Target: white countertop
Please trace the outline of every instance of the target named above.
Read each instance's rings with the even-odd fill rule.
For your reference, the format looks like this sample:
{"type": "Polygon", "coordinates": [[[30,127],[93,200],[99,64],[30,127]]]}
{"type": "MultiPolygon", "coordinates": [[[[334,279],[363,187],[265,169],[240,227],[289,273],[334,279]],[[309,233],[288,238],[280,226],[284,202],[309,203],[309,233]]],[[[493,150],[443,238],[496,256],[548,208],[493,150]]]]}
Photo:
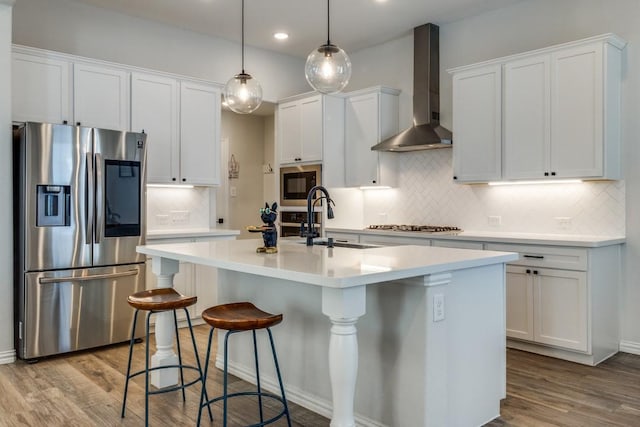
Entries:
{"type": "Polygon", "coordinates": [[[337,232],[409,237],[437,240],[454,240],[520,244],[540,244],[558,246],[587,247],[601,247],[625,243],[626,239],[624,236],[602,236],[580,235],[544,234],[530,233],[490,232],[482,232],[466,231],[456,234],[444,234],[419,232],[393,231],[369,229],[358,229],[326,228],[327,232],[337,232]]]}
{"type": "Polygon", "coordinates": [[[236,230],[217,228],[196,228],[192,229],[156,230],[147,231],[146,238],[149,240],[164,239],[179,238],[202,237],[211,237],[226,236],[239,235],[241,231],[236,230]]]}
{"type": "Polygon", "coordinates": [[[518,260],[518,255],[514,253],[457,249],[422,246],[401,246],[372,248],[368,249],[330,248],[322,246],[308,246],[292,241],[281,241],[278,245],[279,252],[275,254],[256,253],[256,248],[262,245],[262,240],[230,240],[206,242],[149,245],[136,247],[139,252],[152,256],[156,256],[247,273],[329,287],[341,288],[433,274],[518,260]]]}

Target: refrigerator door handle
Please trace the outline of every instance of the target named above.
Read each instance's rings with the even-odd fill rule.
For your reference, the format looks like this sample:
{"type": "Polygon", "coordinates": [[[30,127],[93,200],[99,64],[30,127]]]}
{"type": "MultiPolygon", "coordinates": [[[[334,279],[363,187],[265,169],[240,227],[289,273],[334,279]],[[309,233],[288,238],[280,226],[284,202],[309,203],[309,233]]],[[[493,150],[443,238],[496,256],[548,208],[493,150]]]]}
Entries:
{"type": "Polygon", "coordinates": [[[95,280],[104,279],[109,279],[121,277],[138,275],[139,271],[137,270],[126,270],[128,271],[114,273],[102,274],[88,276],[66,277],[53,277],[49,278],[43,277],[39,278],[39,283],[44,284],[57,283],[74,281],[78,282],[95,280]]]}
{"type": "Polygon", "coordinates": [[[95,209],[96,210],[95,217],[96,215],[95,228],[95,244],[100,243],[100,239],[104,232],[104,191],[104,181],[102,165],[102,155],[96,152],[95,157],[96,196],[95,209]]]}
{"type": "Polygon", "coordinates": [[[86,153],[86,171],[87,177],[86,181],[87,185],[86,209],[86,213],[85,217],[86,221],[86,227],[85,240],[86,244],[92,244],[93,237],[94,211],[94,197],[93,195],[95,190],[94,186],[93,155],[90,153],[86,153]]]}

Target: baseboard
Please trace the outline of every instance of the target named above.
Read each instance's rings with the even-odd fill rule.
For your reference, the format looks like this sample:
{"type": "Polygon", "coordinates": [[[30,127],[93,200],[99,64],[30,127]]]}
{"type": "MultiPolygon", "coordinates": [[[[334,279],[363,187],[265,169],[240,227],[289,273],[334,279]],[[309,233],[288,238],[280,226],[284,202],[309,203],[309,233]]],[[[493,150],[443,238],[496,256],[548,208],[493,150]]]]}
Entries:
{"type": "MultiPolygon", "coordinates": [[[[288,401],[295,403],[311,411],[330,419],[332,415],[332,403],[325,399],[286,384],[284,384],[286,396],[288,401]]],[[[255,384],[255,371],[230,361],[228,367],[229,373],[238,377],[252,384],[255,384]]],[[[276,394],[280,393],[279,386],[275,377],[269,377],[261,375],[261,387],[276,394]]],[[[357,426],[372,427],[386,427],[384,424],[355,413],[354,417],[357,426]]],[[[223,357],[216,357],[215,367],[223,369],[223,357]]]]}
{"type": "Polygon", "coordinates": [[[16,360],[16,352],[14,348],[13,350],[11,350],[0,352],[0,364],[7,364],[14,363],[16,360]]]}
{"type": "Polygon", "coordinates": [[[631,353],[631,354],[640,355],[640,343],[636,342],[628,341],[624,341],[624,340],[620,342],[619,350],[622,352],[631,353]]]}

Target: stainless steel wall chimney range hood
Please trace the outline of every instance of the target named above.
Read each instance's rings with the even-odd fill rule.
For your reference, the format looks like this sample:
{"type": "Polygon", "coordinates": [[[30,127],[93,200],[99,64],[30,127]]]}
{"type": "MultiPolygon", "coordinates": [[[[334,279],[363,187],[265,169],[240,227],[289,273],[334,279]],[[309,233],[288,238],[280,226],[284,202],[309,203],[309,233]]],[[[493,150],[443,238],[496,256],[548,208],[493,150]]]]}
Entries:
{"type": "Polygon", "coordinates": [[[394,151],[399,152],[451,147],[452,141],[452,132],[439,125],[439,26],[429,23],[424,25],[414,28],[414,74],[413,97],[413,126],[406,130],[373,146],[371,150],[384,151],[394,151]]]}

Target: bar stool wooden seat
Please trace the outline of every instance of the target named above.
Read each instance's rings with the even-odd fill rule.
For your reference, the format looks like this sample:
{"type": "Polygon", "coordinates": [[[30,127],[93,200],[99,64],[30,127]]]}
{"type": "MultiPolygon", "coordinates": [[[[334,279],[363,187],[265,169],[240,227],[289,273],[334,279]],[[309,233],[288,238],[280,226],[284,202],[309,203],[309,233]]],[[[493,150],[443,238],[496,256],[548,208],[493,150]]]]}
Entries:
{"type": "MultiPolygon", "coordinates": [[[[145,378],[145,426],[148,426],[149,404],[149,395],[164,393],[178,390],[182,390],[183,401],[186,401],[185,388],[196,383],[201,383],[205,394],[202,368],[200,362],[195,338],[189,314],[187,308],[197,303],[197,296],[184,296],[172,288],[158,288],[135,293],[126,298],[129,305],[135,309],[134,319],[132,327],[129,354],[122,407],[121,418],[125,417],[126,402],[129,382],[131,378],[144,374],[145,378]],[[178,364],[153,367],[149,367],[149,357],[150,345],[149,340],[151,315],[167,311],[173,311],[178,357],[178,364]],[[138,314],[140,310],[147,311],[145,334],[146,344],[145,369],[131,373],[131,366],[135,336],[136,325],[138,314]],[[183,309],[185,313],[191,338],[197,366],[183,364],[179,336],[176,310],[183,309]],[[180,368],[180,384],[152,391],[149,390],[149,373],[154,370],[180,368]],[[184,369],[197,371],[197,378],[185,384],[184,379],[184,369]]],[[[209,414],[211,420],[213,419],[210,407],[209,414]]]]}
{"type": "Polygon", "coordinates": [[[208,347],[205,360],[204,378],[197,424],[200,425],[202,409],[207,406],[218,401],[223,400],[223,426],[227,427],[227,402],[229,398],[241,396],[258,396],[260,423],[252,424],[252,426],[262,426],[273,423],[285,415],[289,427],[291,424],[289,412],[273,339],[270,328],[280,323],[283,319],[283,314],[272,314],[262,311],[249,302],[239,302],[220,305],[209,308],[202,313],[202,319],[211,326],[208,343],[208,347]],[[257,391],[251,391],[228,393],[228,340],[230,335],[251,330],[253,336],[254,352],[256,373],[257,391]],[[209,400],[206,395],[206,384],[213,334],[216,329],[226,330],[224,345],[224,360],[223,395],[209,400]],[[262,391],[260,381],[256,333],[260,329],[266,329],[270,342],[275,368],[278,379],[281,395],[279,396],[272,393],[262,391]],[[282,403],[282,411],[268,420],[264,420],[262,401],[263,397],[274,399],[282,403]]]}

